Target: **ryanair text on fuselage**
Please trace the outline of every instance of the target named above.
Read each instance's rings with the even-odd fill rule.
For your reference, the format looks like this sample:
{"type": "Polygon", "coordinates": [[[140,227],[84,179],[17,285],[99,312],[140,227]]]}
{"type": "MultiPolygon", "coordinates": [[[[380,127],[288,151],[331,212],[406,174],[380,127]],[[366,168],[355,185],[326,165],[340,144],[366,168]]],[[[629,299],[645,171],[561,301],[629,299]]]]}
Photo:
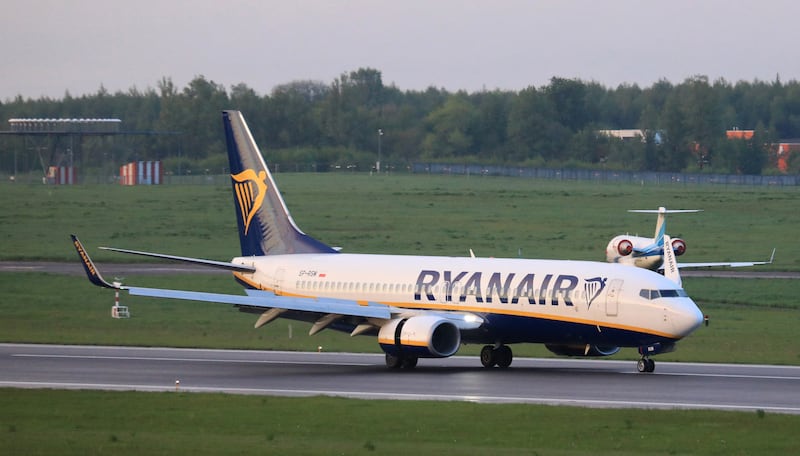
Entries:
{"type": "MultiPolygon", "coordinates": [[[[465,271],[457,272],[449,271],[421,270],[417,278],[414,297],[414,301],[442,301],[434,295],[435,286],[442,285],[440,292],[444,292],[443,302],[465,302],[468,296],[474,296],[476,303],[493,303],[493,296],[497,296],[501,303],[518,304],[521,297],[526,298],[529,304],[548,305],[558,305],[560,301],[566,306],[574,306],[572,298],[581,281],[577,276],[566,274],[545,274],[540,279],[538,274],[530,273],[524,275],[516,282],[516,273],[505,274],[496,272],[489,274],[485,289],[483,285],[484,273],[480,271],[474,272],[465,271]],[[481,292],[486,289],[485,297],[481,292]]],[[[584,280],[584,291],[587,307],[597,298],[605,287],[607,279],[599,277],[584,280]]]]}

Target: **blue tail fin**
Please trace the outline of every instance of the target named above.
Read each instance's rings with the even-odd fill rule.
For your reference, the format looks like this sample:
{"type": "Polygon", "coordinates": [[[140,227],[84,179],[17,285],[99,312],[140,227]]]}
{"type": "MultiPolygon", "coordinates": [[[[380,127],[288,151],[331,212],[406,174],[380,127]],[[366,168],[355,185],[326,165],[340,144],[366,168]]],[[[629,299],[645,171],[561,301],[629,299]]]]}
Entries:
{"type": "Polygon", "coordinates": [[[337,253],[334,249],[302,232],[295,224],[266,165],[243,117],[239,111],[222,111],[231,175],[231,180],[242,253],[243,256],[257,256],[302,253],[337,253]]]}

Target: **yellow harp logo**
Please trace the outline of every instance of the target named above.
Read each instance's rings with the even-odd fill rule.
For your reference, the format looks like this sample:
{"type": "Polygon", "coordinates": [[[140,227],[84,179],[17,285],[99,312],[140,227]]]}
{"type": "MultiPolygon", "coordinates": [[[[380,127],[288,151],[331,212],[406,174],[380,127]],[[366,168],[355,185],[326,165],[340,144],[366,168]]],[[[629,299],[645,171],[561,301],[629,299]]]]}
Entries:
{"type": "Polygon", "coordinates": [[[266,178],[266,172],[262,170],[257,175],[253,169],[248,169],[231,176],[234,181],[234,191],[239,207],[244,225],[244,234],[247,235],[252,218],[261,206],[263,202],[267,189],[266,178]]]}

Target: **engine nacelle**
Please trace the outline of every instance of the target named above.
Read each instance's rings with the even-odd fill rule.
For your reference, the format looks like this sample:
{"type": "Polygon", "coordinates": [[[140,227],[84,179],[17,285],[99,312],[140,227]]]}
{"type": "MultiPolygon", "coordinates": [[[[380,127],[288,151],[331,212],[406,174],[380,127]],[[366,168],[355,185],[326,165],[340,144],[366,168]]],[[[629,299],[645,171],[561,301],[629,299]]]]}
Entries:
{"type": "Polygon", "coordinates": [[[545,344],[546,348],[556,355],[578,357],[593,357],[610,356],[616,353],[620,350],[620,347],[614,346],[589,345],[587,349],[587,345],[573,344],[562,345],[552,344],[545,344]]]}
{"type": "Polygon", "coordinates": [[[675,256],[679,256],[684,254],[686,252],[687,246],[684,240],[683,240],[679,238],[675,238],[677,239],[673,239],[671,244],[674,252],[675,256]]]}
{"type": "Polygon", "coordinates": [[[437,358],[448,357],[456,353],[460,345],[460,331],[456,325],[446,319],[435,316],[415,316],[407,319],[393,319],[380,328],[378,337],[380,346],[386,353],[396,356],[411,356],[419,358],[437,358]]]}
{"type": "Polygon", "coordinates": [[[618,253],[622,256],[626,256],[630,255],[633,251],[633,246],[632,241],[625,239],[619,241],[617,245],[617,249],[618,253]]]}

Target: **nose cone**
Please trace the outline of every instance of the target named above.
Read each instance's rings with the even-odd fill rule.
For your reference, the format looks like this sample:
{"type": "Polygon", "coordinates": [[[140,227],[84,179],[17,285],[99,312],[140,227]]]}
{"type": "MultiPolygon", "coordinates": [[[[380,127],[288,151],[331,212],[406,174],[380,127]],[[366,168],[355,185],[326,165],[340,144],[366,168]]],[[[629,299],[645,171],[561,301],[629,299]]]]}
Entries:
{"type": "Polygon", "coordinates": [[[693,301],[689,298],[684,298],[679,305],[672,307],[672,316],[671,321],[677,335],[681,338],[685,337],[701,326],[704,320],[703,314],[693,301]]]}

